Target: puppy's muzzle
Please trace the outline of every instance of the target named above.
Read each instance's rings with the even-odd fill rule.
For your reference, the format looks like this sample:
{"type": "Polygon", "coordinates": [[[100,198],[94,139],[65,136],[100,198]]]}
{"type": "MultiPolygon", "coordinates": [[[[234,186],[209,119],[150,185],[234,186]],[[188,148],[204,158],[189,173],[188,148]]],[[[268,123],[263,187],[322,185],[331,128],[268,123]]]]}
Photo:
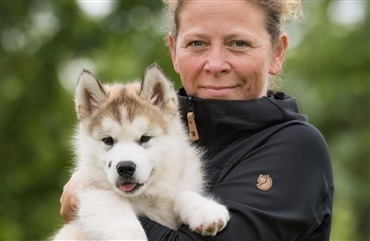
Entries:
{"type": "Polygon", "coordinates": [[[124,178],[129,178],[133,176],[136,170],[136,164],[134,162],[130,161],[122,161],[118,163],[116,167],[118,175],[124,178]]]}

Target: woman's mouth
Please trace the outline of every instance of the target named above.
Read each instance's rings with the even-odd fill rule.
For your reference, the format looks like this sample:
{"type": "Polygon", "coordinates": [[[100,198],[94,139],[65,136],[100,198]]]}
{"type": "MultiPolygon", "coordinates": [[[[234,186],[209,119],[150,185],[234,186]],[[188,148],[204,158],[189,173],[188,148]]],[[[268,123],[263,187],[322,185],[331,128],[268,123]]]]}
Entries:
{"type": "Polygon", "coordinates": [[[202,98],[218,98],[227,97],[231,97],[236,87],[237,86],[202,86],[201,89],[202,96],[199,97],[205,96],[202,98]]]}

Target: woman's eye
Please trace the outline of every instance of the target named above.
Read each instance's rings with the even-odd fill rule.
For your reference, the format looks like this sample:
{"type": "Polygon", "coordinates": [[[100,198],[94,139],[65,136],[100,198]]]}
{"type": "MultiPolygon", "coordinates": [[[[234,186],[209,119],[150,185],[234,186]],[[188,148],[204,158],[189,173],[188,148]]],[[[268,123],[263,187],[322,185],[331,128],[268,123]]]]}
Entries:
{"type": "Polygon", "coordinates": [[[152,137],[149,135],[146,134],[142,135],[139,141],[140,146],[141,145],[148,142],[152,137]]]}
{"type": "Polygon", "coordinates": [[[236,47],[245,47],[249,45],[245,42],[243,41],[235,41],[234,44],[236,47]]]}
{"type": "Polygon", "coordinates": [[[114,142],[113,138],[111,137],[106,137],[101,140],[105,143],[104,144],[111,146],[113,146],[114,142]]]}
{"type": "Polygon", "coordinates": [[[192,43],[191,41],[189,45],[192,46],[199,47],[203,45],[202,41],[193,41],[192,43]]]}

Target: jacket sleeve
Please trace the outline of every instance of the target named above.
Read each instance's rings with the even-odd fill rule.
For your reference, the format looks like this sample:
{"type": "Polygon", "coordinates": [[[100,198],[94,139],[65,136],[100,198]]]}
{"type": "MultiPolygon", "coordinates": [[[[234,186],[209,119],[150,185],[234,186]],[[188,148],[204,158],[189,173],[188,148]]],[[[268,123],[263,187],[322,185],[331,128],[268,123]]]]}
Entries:
{"type": "Polygon", "coordinates": [[[228,150],[223,151],[218,163],[213,163],[210,171],[217,174],[212,177],[214,185],[211,191],[217,197],[228,207],[231,215],[231,220],[225,229],[214,237],[202,237],[190,231],[184,226],[178,231],[174,231],[149,220],[143,221],[143,226],[147,233],[149,240],[205,240],[222,241],[226,240],[265,241],[291,241],[295,240],[324,241],[329,240],[333,191],[333,183],[330,156],[325,141],[319,132],[309,124],[293,124],[280,129],[269,130],[255,138],[251,138],[248,143],[241,141],[228,150]],[[257,181],[260,175],[269,175],[273,183],[269,190],[260,190],[257,186],[257,181]],[[223,161],[227,156],[231,161],[223,161]]]}

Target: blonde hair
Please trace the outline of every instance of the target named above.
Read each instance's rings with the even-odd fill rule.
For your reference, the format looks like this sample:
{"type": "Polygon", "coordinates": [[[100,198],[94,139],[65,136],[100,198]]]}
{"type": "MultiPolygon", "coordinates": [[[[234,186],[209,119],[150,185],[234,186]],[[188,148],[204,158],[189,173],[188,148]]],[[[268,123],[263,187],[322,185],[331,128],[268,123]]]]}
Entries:
{"type": "MultiPolygon", "coordinates": [[[[271,40],[273,44],[277,41],[282,31],[281,28],[281,23],[282,23],[288,20],[298,20],[302,16],[301,7],[301,0],[243,0],[246,1],[250,1],[254,3],[258,6],[265,12],[266,24],[266,28],[271,37],[271,40]]],[[[175,39],[176,39],[178,33],[179,25],[179,15],[182,8],[186,2],[195,0],[162,0],[163,4],[167,8],[169,16],[169,26],[170,31],[175,39]]]]}

